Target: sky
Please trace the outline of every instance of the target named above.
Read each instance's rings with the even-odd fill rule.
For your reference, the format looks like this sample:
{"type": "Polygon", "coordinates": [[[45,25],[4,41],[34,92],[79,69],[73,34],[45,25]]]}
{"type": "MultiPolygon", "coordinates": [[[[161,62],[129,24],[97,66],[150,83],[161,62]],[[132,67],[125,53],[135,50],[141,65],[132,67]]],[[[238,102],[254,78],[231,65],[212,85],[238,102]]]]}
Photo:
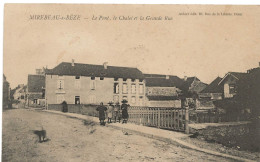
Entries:
{"type": "Polygon", "coordinates": [[[15,88],[19,84],[27,84],[27,80],[28,74],[34,74],[36,68],[40,68],[44,67],[53,68],[63,61],[68,62],[74,59],[76,63],[101,64],[108,61],[108,65],[115,66],[136,67],[145,73],[177,75],[181,78],[185,76],[197,76],[202,82],[209,83],[218,76],[223,77],[228,71],[245,72],[249,69],[259,66],[260,58],[260,10],[259,6],[228,6],[188,5],[100,5],[44,4],[6,4],[4,11],[4,44],[3,71],[11,85],[11,88],[15,88]],[[34,15],[59,15],[62,17],[69,15],[80,15],[80,20],[41,20],[29,19],[34,15]],[[163,20],[139,20],[141,16],[145,18],[148,16],[153,17],[157,17],[161,16],[163,20]],[[118,20],[120,16],[124,16],[137,17],[137,20],[118,20]],[[109,16],[110,20],[92,20],[93,16],[99,18],[100,16],[105,17],[109,16]],[[213,13],[231,13],[233,16],[214,16],[213,13]],[[172,18],[172,20],[164,20],[166,16],[172,18]],[[234,13],[239,13],[243,16],[235,16],[234,13]],[[212,15],[204,15],[209,12],[212,15]],[[113,20],[114,15],[118,19],[113,20]],[[191,15],[191,13],[196,13],[196,15],[191,15]],[[199,16],[198,13],[204,14],[199,16]],[[184,13],[187,15],[179,15],[184,13]]]}

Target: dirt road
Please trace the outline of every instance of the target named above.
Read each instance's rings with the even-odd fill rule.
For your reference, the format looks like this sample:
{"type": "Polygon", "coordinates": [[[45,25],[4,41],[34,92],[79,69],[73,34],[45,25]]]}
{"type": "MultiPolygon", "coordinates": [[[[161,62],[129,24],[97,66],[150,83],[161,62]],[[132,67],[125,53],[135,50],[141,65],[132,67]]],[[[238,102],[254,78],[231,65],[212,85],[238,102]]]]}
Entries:
{"type": "Polygon", "coordinates": [[[23,109],[16,109],[12,110],[3,111],[3,149],[2,160],[5,161],[107,161],[188,161],[229,161],[231,160],[194,151],[153,139],[132,134],[125,135],[123,131],[107,127],[97,125],[88,121],[84,121],[59,115],[52,114],[40,111],[31,111],[23,109]],[[41,130],[42,126],[46,130],[48,141],[41,143],[38,142],[38,137],[34,133],[35,130],[41,130]]]}

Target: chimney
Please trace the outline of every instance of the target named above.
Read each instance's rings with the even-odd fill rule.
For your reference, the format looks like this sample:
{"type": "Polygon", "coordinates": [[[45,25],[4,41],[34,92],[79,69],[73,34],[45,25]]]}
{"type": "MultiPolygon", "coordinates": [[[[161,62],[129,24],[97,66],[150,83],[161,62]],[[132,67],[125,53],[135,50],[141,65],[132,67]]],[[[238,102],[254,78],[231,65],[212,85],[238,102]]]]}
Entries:
{"type": "Polygon", "coordinates": [[[106,69],[107,69],[108,62],[104,62],[103,65],[105,70],[106,69]]]}
{"type": "Polygon", "coordinates": [[[169,75],[166,75],[166,79],[169,79],[169,75]]]}
{"type": "Polygon", "coordinates": [[[74,59],[72,59],[71,65],[74,66],[75,64],[74,63],[74,59]]]}
{"type": "Polygon", "coordinates": [[[36,69],[36,73],[37,75],[41,75],[42,73],[42,69],[36,69]]]}

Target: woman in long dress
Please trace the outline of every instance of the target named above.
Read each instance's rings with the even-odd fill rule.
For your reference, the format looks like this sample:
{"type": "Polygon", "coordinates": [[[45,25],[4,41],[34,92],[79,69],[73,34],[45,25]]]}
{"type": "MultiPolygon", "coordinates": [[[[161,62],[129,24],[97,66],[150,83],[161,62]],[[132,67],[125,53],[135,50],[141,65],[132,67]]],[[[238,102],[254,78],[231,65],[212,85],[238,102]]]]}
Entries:
{"type": "Polygon", "coordinates": [[[121,123],[127,123],[128,117],[129,117],[128,112],[127,108],[128,110],[128,105],[125,103],[129,102],[127,100],[123,100],[122,103],[121,108],[122,112],[122,116],[123,122],[121,123]]]}
{"type": "Polygon", "coordinates": [[[99,111],[99,115],[100,125],[105,125],[105,121],[104,123],[105,117],[105,111],[108,109],[103,105],[103,101],[102,103],[101,101],[100,106],[98,106],[96,110],[99,111]]]}

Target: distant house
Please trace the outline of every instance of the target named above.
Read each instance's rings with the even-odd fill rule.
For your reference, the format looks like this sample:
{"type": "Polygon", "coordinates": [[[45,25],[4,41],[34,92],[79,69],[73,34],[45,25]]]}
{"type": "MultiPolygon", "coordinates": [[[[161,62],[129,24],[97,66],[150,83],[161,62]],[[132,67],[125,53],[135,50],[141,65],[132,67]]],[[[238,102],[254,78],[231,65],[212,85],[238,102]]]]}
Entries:
{"type": "Polygon", "coordinates": [[[260,101],[260,61],[259,63],[259,67],[248,70],[247,73],[246,77],[244,77],[238,81],[238,86],[239,84],[237,91],[237,99],[244,108],[245,109],[249,110],[249,112],[252,112],[253,116],[260,116],[260,107],[259,109],[260,101]]]}
{"type": "Polygon", "coordinates": [[[26,96],[27,86],[26,86],[23,84],[19,84],[17,88],[15,90],[13,95],[13,99],[19,101],[21,103],[25,103],[26,101],[26,96]]]}
{"type": "Polygon", "coordinates": [[[9,108],[8,107],[8,105],[10,101],[10,85],[8,81],[7,80],[5,75],[3,75],[3,104],[2,102],[3,109],[9,108]]]}
{"type": "Polygon", "coordinates": [[[202,98],[212,100],[219,100],[223,98],[223,94],[224,90],[222,85],[219,85],[219,82],[223,79],[219,77],[218,77],[212,81],[208,86],[199,93],[199,97],[202,98]]]}
{"type": "Polygon", "coordinates": [[[182,88],[183,90],[189,92],[198,94],[199,93],[208,86],[207,85],[207,84],[202,82],[201,80],[196,77],[186,77],[185,76],[184,81],[182,88]]]}
{"type": "Polygon", "coordinates": [[[181,93],[180,87],[182,86],[183,82],[183,80],[176,76],[169,75],[151,74],[143,74],[145,75],[146,87],[146,95],[147,105],[150,107],[177,107],[175,108],[181,107],[181,101],[179,97],[181,93]]]}
{"type": "Polygon", "coordinates": [[[54,68],[46,71],[46,83],[45,92],[46,102],[49,109],[56,104],[61,104],[64,100],[69,104],[91,104],[96,105],[102,102],[106,105],[109,101],[118,102],[121,104],[121,100],[127,100],[129,105],[136,106],[145,106],[145,86],[144,77],[141,71],[136,68],[125,67],[109,66],[105,63],[101,65],[74,63],[74,59],[72,62],[63,62],[58,65],[54,68]]]}
{"type": "Polygon", "coordinates": [[[238,81],[246,77],[247,75],[247,73],[232,72],[228,72],[222,79],[218,84],[218,85],[222,87],[223,84],[224,93],[223,91],[223,97],[226,98],[230,98],[234,97],[237,93],[238,85],[238,81]]]}
{"type": "Polygon", "coordinates": [[[45,79],[44,70],[36,69],[36,74],[29,74],[28,76],[28,80],[27,87],[28,85],[27,92],[27,105],[33,107],[43,107],[45,104],[45,79]]]}

